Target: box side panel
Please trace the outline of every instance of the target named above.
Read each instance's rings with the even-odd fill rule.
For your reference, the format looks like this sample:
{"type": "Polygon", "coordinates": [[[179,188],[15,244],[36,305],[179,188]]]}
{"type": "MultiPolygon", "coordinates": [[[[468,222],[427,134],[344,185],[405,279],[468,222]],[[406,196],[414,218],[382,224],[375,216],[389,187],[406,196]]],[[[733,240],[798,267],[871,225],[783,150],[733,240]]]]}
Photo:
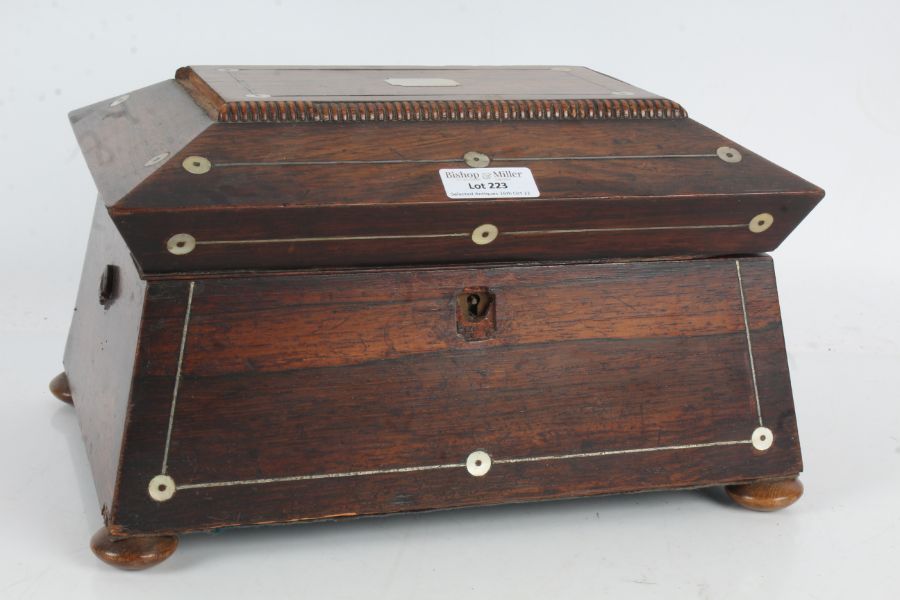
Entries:
{"type": "Polygon", "coordinates": [[[123,432],[130,392],[146,285],[141,279],[125,244],[112,222],[102,201],[98,200],[94,216],[73,319],[65,351],[64,364],[90,462],[98,498],[105,517],[113,505],[123,432]]]}
{"type": "Polygon", "coordinates": [[[796,474],[801,463],[771,260],[759,258],[605,264],[502,266],[163,281],[151,284],[115,526],[122,532],[176,531],[526,501],[628,491],[699,486],[796,474]],[[473,291],[491,296],[488,326],[462,328],[459,295],[473,291]],[[487,453],[493,462],[486,474],[473,476],[469,459],[477,450],[487,453]],[[751,441],[760,427],[770,428],[775,443],[764,451],[751,441]]]}

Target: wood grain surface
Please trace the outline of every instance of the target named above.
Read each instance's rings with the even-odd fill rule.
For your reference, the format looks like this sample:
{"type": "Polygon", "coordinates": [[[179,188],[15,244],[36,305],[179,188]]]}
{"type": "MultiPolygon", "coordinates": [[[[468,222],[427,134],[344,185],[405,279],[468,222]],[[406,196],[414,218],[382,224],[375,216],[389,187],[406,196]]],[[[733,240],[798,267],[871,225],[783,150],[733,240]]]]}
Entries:
{"type": "Polygon", "coordinates": [[[100,528],[91,539],[91,549],[98,558],[109,565],[126,570],[142,570],[156,565],[170,557],[178,547],[178,538],[174,536],[139,536],[120,538],[112,536],[106,528],[100,528]]]}
{"type": "Polygon", "coordinates": [[[792,505],[803,495],[804,485],[795,477],[770,480],[763,480],[726,486],[726,491],[729,497],[739,505],[749,509],[764,512],[770,512],[782,509],[792,505]]]}
{"type": "Polygon", "coordinates": [[[711,485],[794,475],[802,469],[771,261],[766,256],[740,259],[458,267],[150,280],[118,493],[110,524],[112,534],[155,533],[570,497],[603,493],[711,485]],[[458,294],[475,288],[493,294],[495,331],[486,339],[468,340],[458,329],[458,294]],[[147,484],[164,469],[178,490],[164,502],[151,499],[147,484]],[[473,477],[464,466],[469,453],[485,450],[495,462],[485,476],[473,477]],[[774,433],[775,444],[766,451],[755,450],[749,439],[761,422],[774,433]]]}
{"type": "Polygon", "coordinates": [[[736,254],[770,251],[778,246],[823,196],[821,190],[691,120],[650,123],[437,123],[316,126],[214,125],[110,210],[146,273],[224,270],[447,263],[494,261],[593,259],[611,257],[736,254]],[[487,153],[495,167],[530,167],[541,194],[540,198],[451,200],[446,196],[438,173],[440,168],[467,168],[461,156],[471,150],[487,153]],[[177,233],[189,233],[199,242],[193,253],[177,256],[168,253],[166,241],[177,233]],[[470,238],[473,229],[487,222],[498,227],[501,235],[492,244],[478,246],[470,238]],[[198,175],[187,172],[180,163],[194,154],[211,161],[211,171],[198,175]],[[762,212],[773,215],[771,228],[755,234],[748,224],[762,212]],[[740,163],[723,162],[715,152],[722,146],[734,147],[743,154],[740,163]]]}

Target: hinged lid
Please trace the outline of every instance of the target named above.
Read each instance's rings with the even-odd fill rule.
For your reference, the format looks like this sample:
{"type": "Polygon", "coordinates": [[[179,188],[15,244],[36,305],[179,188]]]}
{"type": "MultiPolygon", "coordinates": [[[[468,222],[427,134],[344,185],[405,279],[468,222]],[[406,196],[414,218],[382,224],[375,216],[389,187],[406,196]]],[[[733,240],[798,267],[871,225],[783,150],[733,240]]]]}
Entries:
{"type": "Polygon", "coordinates": [[[175,79],[73,112],[73,126],[106,205],[142,269],[147,273],[489,261],[757,253],[774,249],[821,198],[823,191],[691,120],[678,104],[582,67],[226,67],[180,68],[175,79]]]}

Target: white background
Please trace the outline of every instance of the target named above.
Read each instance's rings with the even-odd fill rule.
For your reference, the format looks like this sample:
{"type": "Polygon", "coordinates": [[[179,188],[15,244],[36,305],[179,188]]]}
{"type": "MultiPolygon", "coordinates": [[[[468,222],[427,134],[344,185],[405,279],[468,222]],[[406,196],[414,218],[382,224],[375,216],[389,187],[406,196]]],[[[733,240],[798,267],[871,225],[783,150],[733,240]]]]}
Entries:
{"type": "Polygon", "coordinates": [[[900,331],[898,323],[900,218],[900,11],[895,1],[589,2],[337,2],[201,1],[0,2],[0,189],[3,195],[0,216],[0,451],[3,473],[0,495],[0,598],[201,598],[205,597],[412,598],[895,598],[900,597],[900,331]],[[47,382],[59,370],[96,193],[65,116],[72,109],[169,78],[180,64],[253,64],[584,64],[677,100],[698,120],[826,189],[824,201],[775,254],[806,470],[804,499],[784,512],[765,515],[736,509],[711,492],[660,493],[314,525],[186,536],[172,560],[142,574],[114,571],[91,556],[87,540],[101,522],[75,415],[46,391],[47,382]]]}

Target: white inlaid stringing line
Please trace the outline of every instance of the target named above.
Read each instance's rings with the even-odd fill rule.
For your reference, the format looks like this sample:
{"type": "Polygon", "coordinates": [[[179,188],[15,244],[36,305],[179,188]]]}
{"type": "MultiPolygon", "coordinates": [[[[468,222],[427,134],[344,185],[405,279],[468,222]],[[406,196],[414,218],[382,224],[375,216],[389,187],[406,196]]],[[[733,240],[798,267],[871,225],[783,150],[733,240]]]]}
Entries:
{"type": "MultiPolygon", "coordinates": [[[[365,476],[458,468],[466,468],[465,462],[448,464],[432,465],[335,473],[319,474],[285,477],[188,484],[176,486],[179,490],[199,488],[206,488],[313,480],[365,476]]],[[[732,440],[726,441],[645,448],[610,450],[592,452],[502,459],[493,459],[493,464],[510,464],[588,458],[605,456],[691,449],[748,444],[752,444],[752,440],[732,440]]]]}
{"type": "MultiPolygon", "coordinates": [[[[196,240],[196,245],[268,244],[281,243],[290,243],[375,240],[470,237],[471,231],[462,233],[430,234],[387,235],[357,236],[333,236],[263,239],[233,240],[196,240]]],[[[629,231],[689,230],[702,229],[716,229],[747,228],[746,222],[739,224],[667,226],[641,227],[567,229],[545,230],[500,231],[500,236],[570,234],[575,233],[595,233],[629,231]]]]}
{"type": "MultiPolygon", "coordinates": [[[[212,167],[281,166],[311,166],[381,164],[425,164],[464,163],[464,159],[454,158],[446,159],[386,159],[364,160],[317,160],[295,161],[228,162],[219,162],[213,163],[212,167]]],[[[682,158],[718,158],[717,153],[704,153],[700,154],[670,154],[648,155],[610,155],[588,156],[536,157],[516,157],[512,158],[498,157],[492,157],[492,163],[503,162],[577,161],[606,160],[628,160],[682,158]]]]}
{"type": "Polygon", "coordinates": [[[182,366],[190,318],[195,282],[191,281],[189,285],[186,307],[177,363],[176,375],[174,384],[164,451],[161,474],[165,475],[167,472],[167,463],[173,426],[178,393],[180,385],[182,372],[182,366]]]}
{"type": "Polygon", "coordinates": [[[750,329],[741,270],[739,260],[735,260],[736,269],[739,286],[740,295],[748,352],[752,378],[753,387],[756,405],[759,425],[763,427],[763,421],[761,413],[761,408],[757,382],[757,377],[751,339],[750,329]]]}
{"type": "Polygon", "coordinates": [[[227,167],[265,166],[318,166],[341,165],[386,164],[432,164],[455,163],[465,163],[464,159],[460,158],[453,159],[391,159],[369,160],[331,160],[289,161],[255,162],[216,162],[211,165],[218,168],[227,167]]]}
{"type": "Polygon", "coordinates": [[[253,93],[253,91],[248,84],[247,84],[235,74],[239,70],[230,70],[225,72],[233,79],[236,84],[244,89],[248,93],[253,93]]]}
{"type": "Polygon", "coordinates": [[[649,159],[682,158],[701,158],[718,157],[717,153],[702,153],[698,154],[670,154],[648,155],[611,155],[589,156],[538,157],[522,157],[510,158],[496,157],[492,158],[492,163],[503,161],[511,162],[532,161],[563,161],[570,160],[574,161],[605,160],[626,160],[649,159]]]}
{"type": "Polygon", "coordinates": [[[646,448],[612,450],[583,453],[576,453],[561,455],[552,455],[532,457],[501,459],[495,459],[491,461],[495,464],[512,464],[528,462],[535,462],[561,460],[565,460],[577,458],[583,458],[642,453],[658,451],[668,451],[700,448],[720,446],[727,446],[743,444],[751,444],[753,440],[732,440],[728,441],[676,445],[646,448]]]}
{"type": "Polygon", "coordinates": [[[205,488],[285,482],[352,477],[376,475],[381,474],[402,473],[467,467],[465,463],[454,463],[450,464],[431,465],[350,472],[319,474],[273,478],[257,479],[178,485],[177,489],[205,488]]]}
{"type": "Polygon", "coordinates": [[[584,233],[626,231],[647,231],[670,230],[714,229],[737,228],[746,228],[748,224],[727,224],[723,225],[696,225],[674,226],[634,227],[612,228],[593,228],[571,229],[539,230],[517,231],[511,231],[501,232],[502,235],[529,235],[552,234],[584,233]]]}
{"type": "Polygon", "coordinates": [[[394,235],[372,236],[336,236],[314,237],[267,239],[243,240],[214,240],[204,241],[200,240],[196,241],[196,245],[252,244],[279,243],[317,242],[338,241],[379,240],[391,239],[430,238],[469,237],[472,233],[469,232],[465,233],[429,234],[394,235]]]}

